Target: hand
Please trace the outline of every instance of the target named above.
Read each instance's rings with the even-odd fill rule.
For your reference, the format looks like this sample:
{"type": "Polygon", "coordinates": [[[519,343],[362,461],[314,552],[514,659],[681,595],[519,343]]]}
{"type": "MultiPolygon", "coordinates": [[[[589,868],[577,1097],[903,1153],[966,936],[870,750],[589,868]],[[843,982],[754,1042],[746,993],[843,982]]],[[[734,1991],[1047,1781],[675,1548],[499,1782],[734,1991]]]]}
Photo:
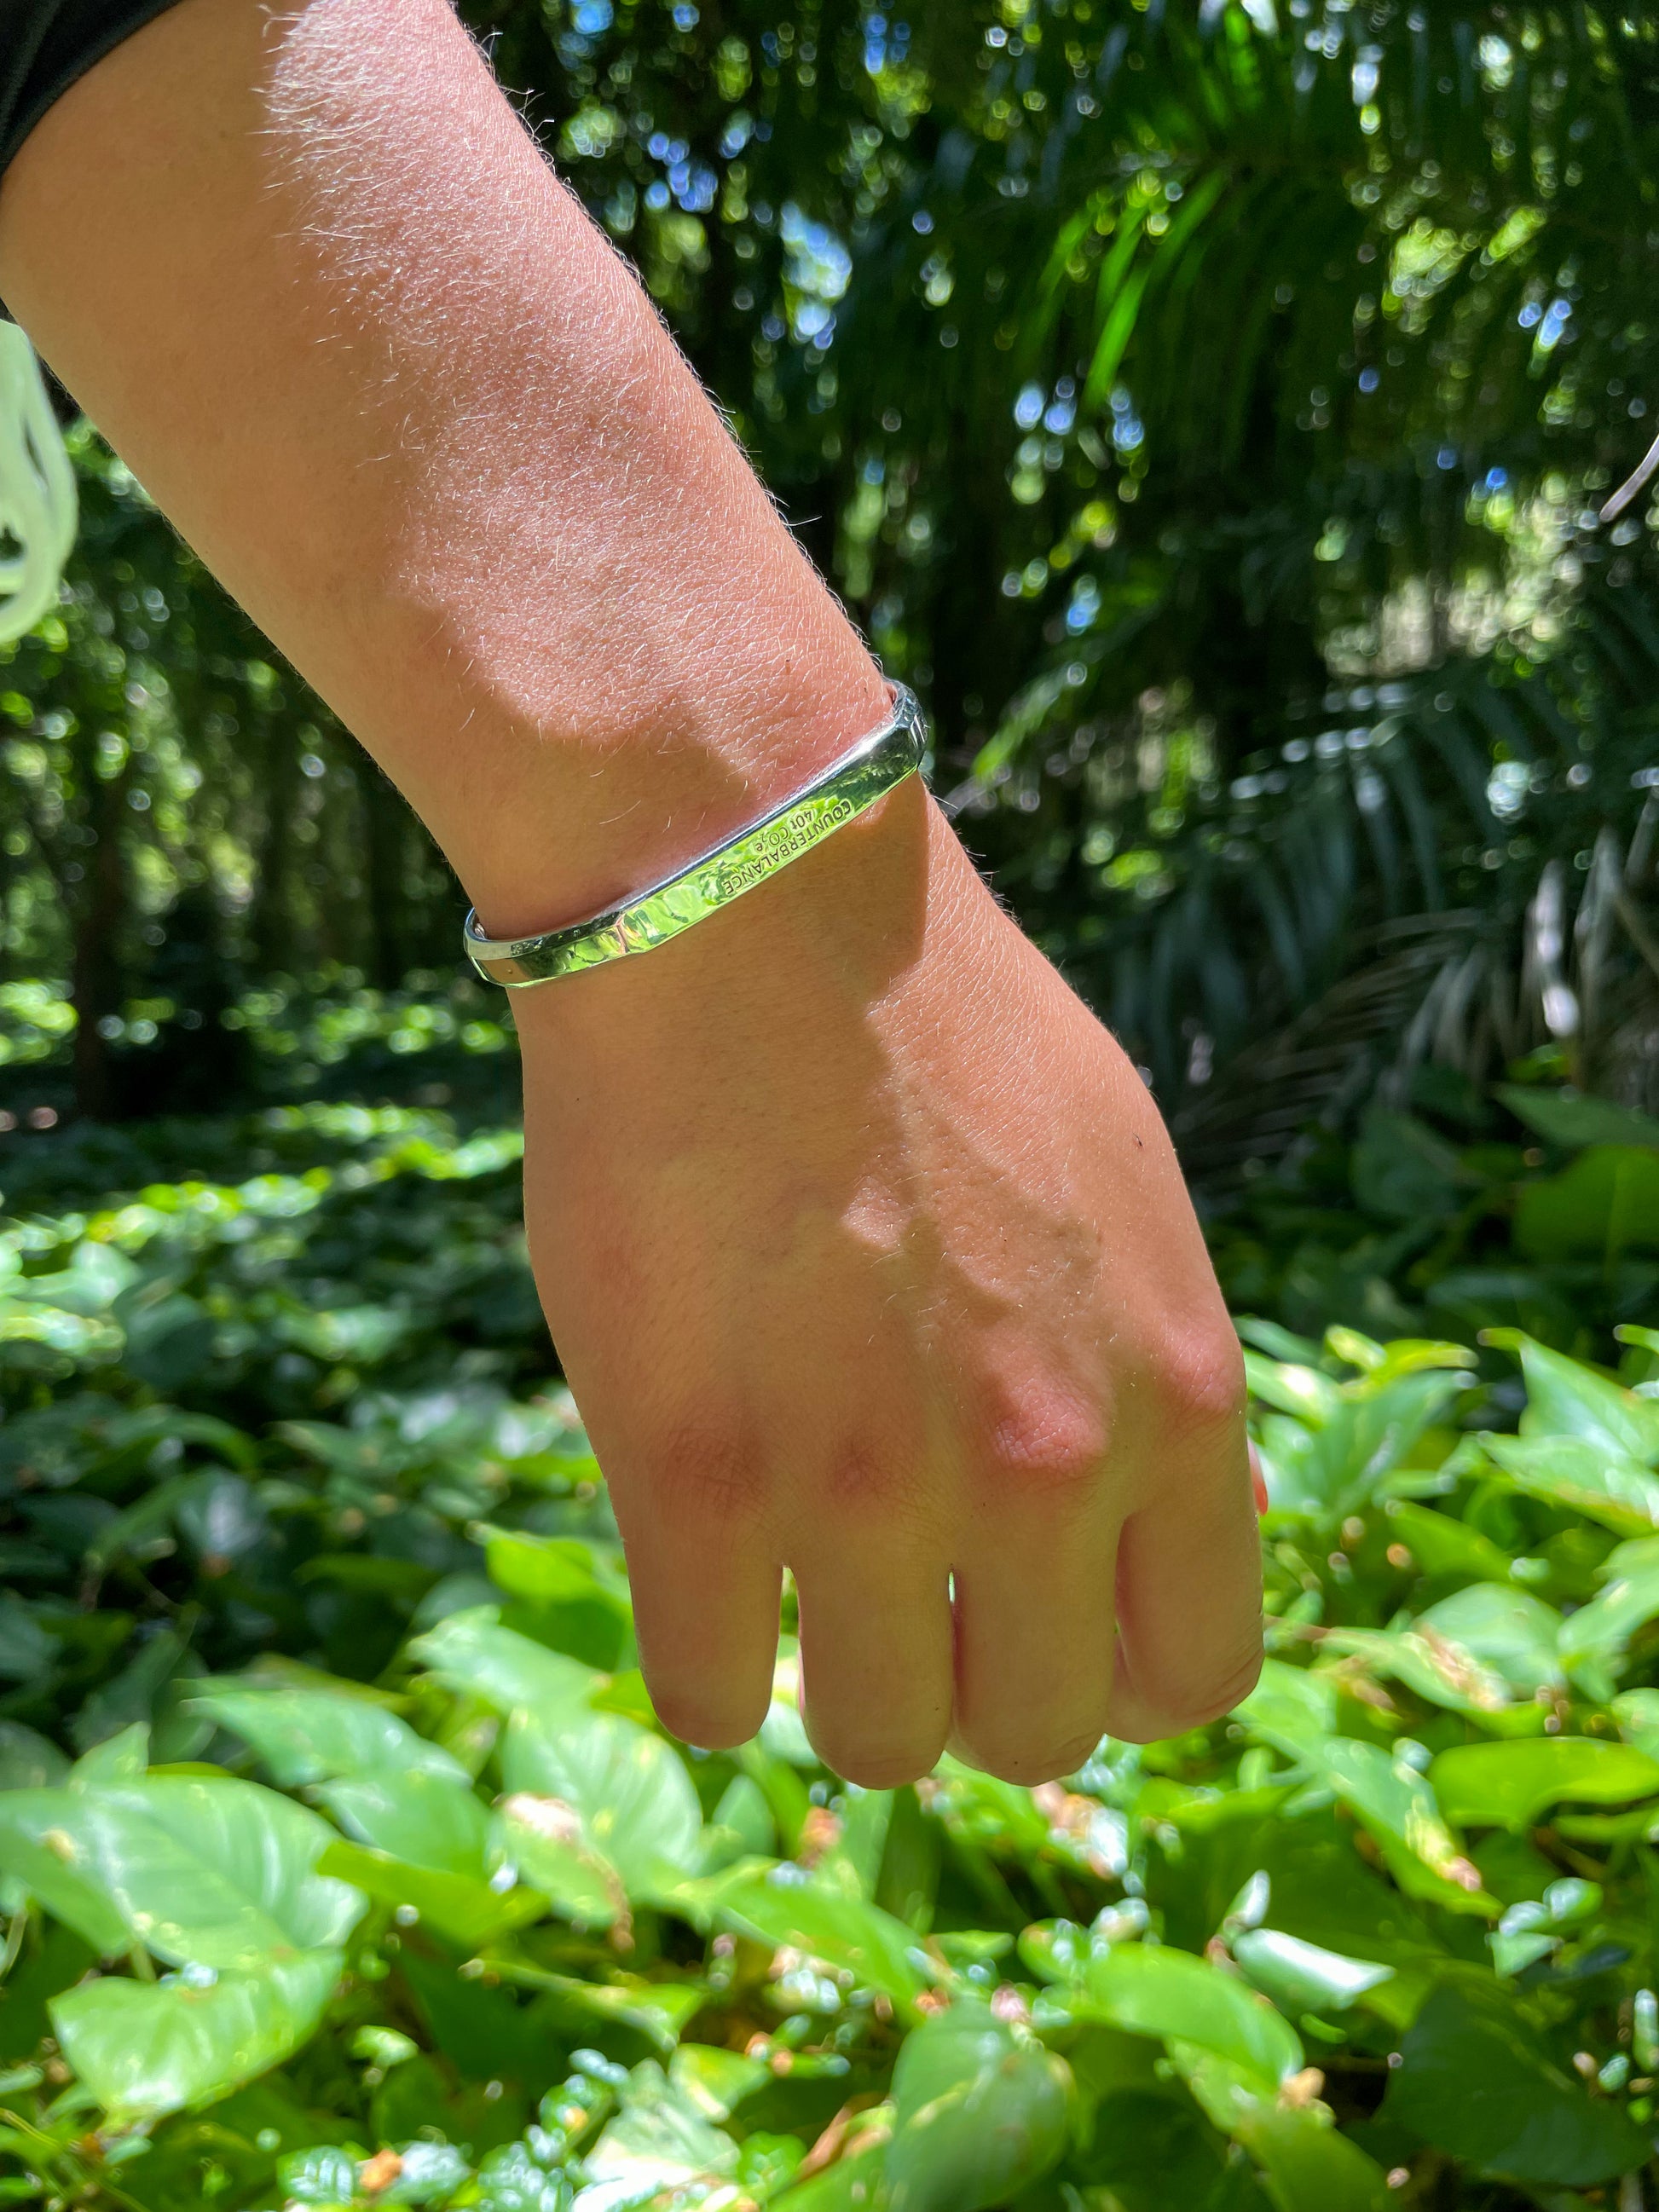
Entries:
{"type": "Polygon", "coordinates": [[[518,996],[527,1093],[526,1206],[538,1279],[559,1351],[610,1482],[633,1578],[642,1665],[660,1717],[678,1736],[713,1748],[750,1737],[767,1710],[784,1565],[798,1583],[806,1727],[825,1762],[854,1782],[889,1787],[927,1771],[946,1745],[1005,1778],[1032,1783],[1074,1770],[1104,1732],[1146,1741],[1211,1719],[1248,1692],[1260,1668],[1261,1587],[1239,1352],[1166,1134],[1146,1089],[1115,1042],[997,905],[915,781],[776,878],[660,951],[518,996]]]}

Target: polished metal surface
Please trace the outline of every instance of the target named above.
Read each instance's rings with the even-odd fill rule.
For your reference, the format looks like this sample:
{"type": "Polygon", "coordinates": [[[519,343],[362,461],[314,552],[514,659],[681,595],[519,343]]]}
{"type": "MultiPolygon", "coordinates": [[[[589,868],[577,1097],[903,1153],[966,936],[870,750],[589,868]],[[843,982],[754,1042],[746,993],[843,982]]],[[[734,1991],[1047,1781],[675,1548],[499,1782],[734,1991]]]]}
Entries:
{"type": "Polygon", "coordinates": [[[767,816],[658,884],[599,915],[541,935],[506,941],[485,938],[475,912],[469,913],[463,930],[465,951],[481,976],[511,988],[526,988],[656,948],[758,885],[866,811],[921,765],[927,735],[919,702],[906,688],[894,685],[892,714],[823,774],[767,816]]]}

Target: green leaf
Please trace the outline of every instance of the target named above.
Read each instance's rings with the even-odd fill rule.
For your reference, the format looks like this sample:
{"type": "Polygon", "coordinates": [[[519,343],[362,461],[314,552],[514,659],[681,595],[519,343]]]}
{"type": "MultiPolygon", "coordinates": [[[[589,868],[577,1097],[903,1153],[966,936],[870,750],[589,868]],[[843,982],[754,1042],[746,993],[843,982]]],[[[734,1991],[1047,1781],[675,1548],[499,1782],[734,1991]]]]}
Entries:
{"type": "Polygon", "coordinates": [[[1258,2081],[1224,2059],[1191,2045],[1176,2043],[1171,2055],[1212,2123],[1246,2149],[1261,2169],[1276,2212],[1384,2212],[1390,2198],[1385,2175],[1374,2161],[1335,2128],[1328,2108],[1263,2095],[1258,2081]]]}
{"type": "Polygon", "coordinates": [[[69,1771],[70,1763],[55,1744],[21,1722],[0,1719],[0,1790],[49,1787],[63,1782],[69,1771]]]}
{"type": "Polygon", "coordinates": [[[1278,2212],[1383,2212],[1396,2201],[1385,2175],[1376,2162],[1333,2124],[1307,2109],[1280,2108],[1257,2100],[1250,2113],[1236,2118],[1233,2133],[1262,2169],[1278,2212]]]}
{"type": "Polygon", "coordinates": [[[26,1682],[46,1673],[51,1665],[56,1641],[42,1621],[34,1606],[7,1591],[0,1590],[0,1680],[26,1682]]]}
{"type": "Polygon", "coordinates": [[[1659,1763],[1632,1745],[1579,1737],[1556,1737],[1455,1746],[1438,1755],[1430,1770],[1436,1793],[1449,1817],[1462,1823],[1520,1830],[1533,1825],[1552,1806],[1565,1802],[1615,1806],[1659,1796],[1659,1763]]]}
{"type": "Polygon", "coordinates": [[[1403,2040],[1401,2065],[1390,2074],[1384,2117],[1474,2168],[1528,2182],[1580,2185],[1602,2181],[1644,2163],[1650,2153],[1647,2141],[1612,2100],[1592,2100],[1581,2083],[1553,2061],[1530,2020],[1513,1998],[1492,1985],[1460,1982],[1435,1990],[1403,2040]]]}
{"type": "Polygon", "coordinates": [[[685,2044],[676,2050],[669,2067],[671,2077],[708,2117],[718,2121],[728,2118],[739,2103],[768,2080],[769,2070],[766,2059],[702,2044],[685,2044]]]}
{"type": "Polygon", "coordinates": [[[395,2029],[369,2025],[359,2028],[352,2037],[350,2045],[351,2056],[368,2061],[386,2071],[417,2055],[419,2047],[411,2039],[395,2029]]]}
{"type": "Polygon", "coordinates": [[[1236,1717],[1254,1733],[1296,1759],[1333,1732],[1335,1724],[1338,1690],[1334,1677],[1270,1657],[1265,1661],[1256,1686],[1235,1710],[1236,1717]]]}
{"type": "Polygon", "coordinates": [[[1042,1850],[1050,1844],[1049,1822],[1030,1790],[972,1768],[948,1753],[938,1764],[932,1779],[929,1809],[948,1832],[975,1844],[1026,1858],[1042,1850]]]}
{"type": "Polygon", "coordinates": [[[466,1782],[465,1771],[440,1747],[422,1737],[382,1704],[346,1692],[228,1677],[193,1685],[188,1706],[248,1742],[278,1785],[289,1790],[357,1774],[366,1768],[413,1768],[466,1782]]]}
{"type": "Polygon", "coordinates": [[[72,1825],[74,1802],[67,1788],[19,1788],[0,1796],[0,1874],[36,1899],[52,1917],[82,1937],[101,1957],[113,1957],[131,1948],[134,1935],[94,1863],[90,1851],[72,1825]]]}
{"type": "Polygon", "coordinates": [[[1429,1577],[1456,1576],[1467,1580],[1502,1582],[1509,1576],[1510,1558],[1491,1538],[1447,1513],[1404,1501],[1391,1501],[1387,1509],[1391,1534],[1410,1548],[1421,1571],[1429,1577]]]}
{"type": "Polygon", "coordinates": [[[848,2152],[825,2168],[793,2185],[771,2200],[787,2208],[787,2212],[890,2212],[882,2157],[875,2154],[882,2142],[878,2133],[862,2142],[854,2142],[848,2152]]]}
{"type": "Polygon", "coordinates": [[[1343,1401],[1339,1386],[1330,1376],[1305,1364],[1273,1360],[1247,1348],[1243,1356],[1248,1383],[1252,1397],[1278,1411],[1295,1417],[1311,1428],[1322,1426],[1336,1414],[1343,1401]]]}
{"type": "Polygon", "coordinates": [[[1606,1099],[1513,1084],[1494,1085],[1492,1092],[1519,1120],[1550,1143],[1574,1148],[1595,1145],[1659,1146],[1659,1121],[1606,1099]]]}
{"type": "Polygon", "coordinates": [[[477,2172],[477,2212],[569,2212],[571,2199],[569,2183],[563,2173],[540,2166],[525,2143],[516,2142],[499,2146],[486,2154],[477,2172]]]}
{"type": "Polygon", "coordinates": [[[1422,1434],[1467,1387],[1467,1377],[1461,1373],[1429,1369],[1399,1375],[1378,1389],[1346,1385],[1336,1405],[1317,1428],[1281,1414],[1262,1423],[1261,1449],[1272,1511],[1328,1522],[1364,1510],[1408,1477],[1401,1463],[1422,1434]]]}
{"type": "Polygon", "coordinates": [[[172,1964],[197,1963],[222,1970],[257,1968],[265,1960],[340,1945],[360,1914],[362,1902],[349,1889],[313,1871],[331,1832],[313,1813],[255,1784],[234,1781],[153,1778],[137,1782],[9,1793],[0,1799],[0,1869],[15,1874],[54,1912],[108,1954],[138,1942],[172,1964]],[[50,1861],[71,1879],[54,1882],[50,1861]]]}
{"type": "Polygon", "coordinates": [[[1291,2016],[1298,2017],[1304,2012],[1340,2012],[1347,2009],[1361,1996],[1394,1978],[1393,1966],[1351,1958],[1269,1928],[1246,1929],[1231,1939],[1232,1954],[1250,1984],[1291,2016]]]}
{"type": "Polygon", "coordinates": [[[778,1856],[777,1825],[763,1790],[750,1775],[739,1772],[726,1787],[714,1809],[709,1835],[723,1831],[731,1838],[734,1856],[778,1856]]]}
{"type": "Polygon", "coordinates": [[[145,1302],[141,1286],[121,1301],[121,1315],[128,1336],[123,1365],[157,1392],[170,1395],[200,1376],[213,1361],[216,1334],[213,1321],[198,1302],[184,1295],[166,1296],[153,1303],[145,1302]]]}
{"type": "Polygon", "coordinates": [[[1268,2201],[1242,2157],[1207,2124],[1203,2114],[1164,2077],[1176,2071],[1171,2063],[1109,2031],[1097,2030],[1071,2054],[1085,2109],[1088,2146],[1066,2160],[1066,2179],[1103,2185],[1102,2203],[1119,2203],[1126,2212],[1169,2212],[1173,2206],[1200,2212],[1267,2212],[1268,2201]]]}
{"type": "Polygon", "coordinates": [[[487,1878],[486,1850],[490,1819],[463,1771],[435,1772],[426,1767],[380,1767],[319,1785],[317,1795],[350,1834],[372,1847],[417,1865],[483,1880],[487,1878]]]}
{"type": "Polygon", "coordinates": [[[1642,1688],[1624,1692],[1612,1700],[1612,1708],[1624,1737],[1659,1764],[1659,1689],[1642,1688]]]}
{"type": "Polygon", "coordinates": [[[340,1972],[343,1954],[328,1948],[268,1960],[256,1972],[225,1972],[200,1983],[173,1975],[155,1984],[103,1976],[52,2000],[52,2028],[70,2065],[105,2109],[110,2126],[118,2127],[209,2102],[286,2058],[314,2033],[340,1972]]]}
{"type": "Polygon", "coordinates": [[[518,1957],[503,1954],[491,1955],[490,1966],[504,1980],[542,1992],[553,2021],[574,2038],[619,2026],[631,2028],[653,2044],[665,2057],[674,2052],[682,2032],[708,2002],[708,1988],[702,1983],[648,1981],[638,1977],[622,1977],[608,1981],[586,1981],[533,1965],[518,1957]]]}
{"type": "Polygon", "coordinates": [[[656,2062],[647,2060],[631,2072],[622,2109],[583,2160],[592,2185],[598,2185],[609,2202],[634,2204],[656,2194],[716,2183],[736,2170],[738,2156],[738,2144],[710,2123],[687,2094],[666,2077],[656,2062]]]}
{"type": "Polygon", "coordinates": [[[114,1784],[137,1780],[144,1776],[149,1763],[150,1730],[145,1723],[133,1723],[97,1743],[76,1762],[69,1776],[70,1786],[81,1793],[101,1784],[114,1784]]]}
{"type": "Polygon", "coordinates": [[[1069,2069],[1025,2030],[997,2017],[981,2000],[964,1999],[927,2018],[904,2040],[894,2075],[895,2132],[886,2151],[886,2167],[893,2212],[975,2212],[1006,2201],[1048,2172],[1064,2152],[1068,2128],[1069,2069]]]}
{"type": "Polygon", "coordinates": [[[342,1943],[361,1914],[362,1902],[349,1888],[314,1871],[331,1832],[315,1814],[258,1785],[230,1779],[204,1780],[162,1778],[89,1792],[79,1799],[72,1833],[137,1938],[159,1956],[179,1965],[193,1962],[222,1970],[250,1969],[295,1950],[332,1948],[342,1943]]]}
{"type": "Polygon", "coordinates": [[[591,1695],[604,1686],[605,1676],[578,1661],[556,1652],[501,1625],[496,1607],[479,1607],[451,1615],[409,1644],[409,1654],[449,1687],[477,1697],[504,1715],[517,1713],[552,1724],[587,1710],[591,1695]]]}
{"type": "Polygon", "coordinates": [[[1417,1620],[1418,1632],[1442,1638],[1471,1653],[1478,1662],[1492,1669],[1516,1694],[1530,1698],[1541,1686],[1558,1686],[1565,1681],[1557,1648],[1563,1620],[1553,1608],[1507,1582],[1473,1583],[1428,1608],[1417,1620]]]}
{"type": "Polygon", "coordinates": [[[1064,1992],[1068,2006],[1137,2035],[1179,2039],[1215,2054],[1239,2068],[1269,2096],[1303,2066],[1303,2049],[1295,2032],[1267,2001],[1216,1967],[1173,1947],[1125,1943],[1091,1954],[1077,1984],[1064,1992]]]}
{"type": "Polygon", "coordinates": [[[799,1876],[796,1869],[783,1868],[768,1879],[743,1878],[721,1887],[716,1916],[720,1924],[773,1946],[787,1946],[816,1959],[854,1984],[883,1992],[909,2017],[915,2017],[915,2001],[933,1978],[917,1962],[921,1957],[910,1929],[866,1900],[799,1876]]]}
{"type": "Polygon", "coordinates": [[[464,2154],[450,2143],[418,2140],[400,2147],[401,2168],[394,2179],[375,2193],[375,2203],[430,2206],[446,2204],[471,2177],[471,2168],[464,2154]]]}
{"type": "Polygon", "coordinates": [[[319,2146],[289,2154],[279,2161],[277,2172],[283,2191],[289,2199],[298,2203],[330,2205],[348,2203],[356,2195],[356,2162],[345,2150],[331,2146],[319,2146]]]}
{"type": "Polygon", "coordinates": [[[1528,1404],[1521,1422],[1522,1437],[1571,1437],[1650,1467],[1659,1461],[1659,1407],[1582,1363],[1541,1345],[1519,1330],[1504,1328],[1486,1331],[1486,1341],[1519,1352],[1528,1392],[1528,1404]]]}
{"type": "Polygon", "coordinates": [[[1474,1179],[1452,1145],[1413,1115],[1373,1107],[1366,1115],[1351,1155],[1351,1176],[1356,1198],[1366,1212],[1402,1223],[1443,1219],[1457,1213],[1474,1179]]]}
{"type": "Polygon", "coordinates": [[[879,1881],[895,1802],[895,1792],[848,1785],[842,1793],[840,1837],[820,1863],[827,1872],[842,1876],[864,1897],[873,1899],[879,1881]]]}
{"type": "Polygon", "coordinates": [[[1310,1763],[1328,1786],[1354,1812],[1376,1839],[1395,1879],[1410,1893],[1456,1912],[1487,1916],[1498,1908],[1449,1828],[1431,1784],[1412,1766],[1378,1745],[1333,1736],[1318,1746],[1310,1763]]]}
{"type": "Polygon", "coordinates": [[[1501,1711],[1511,1703],[1507,1685],[1493,1669],[1481,1662],[1474,1652],[1441,1635],[1410,1628],[1391,1631],[1334,1628],[1324,1637],[1322,1650],[1362,1659],[1368,1673],[1401,1680],[1427,1701],[1451,1711],[1475,1714],[1501,1711]]]}
{"type": "Polygon", "coordinates": [[[633,1614],[625,1577],[619,1565],[605,1572],[591,1546],[570,1538],[548,1537],[485,1525],[478,1533],[484,1538],[486,1565],[490,1579],[507,1594],[532,1609],[532,1626],[564,1651],[595,1665],[611,1668],[632,1651],[633,1614]]]}
{"type": "Polygon", "coordinates": [[[1587,1258],[1610,1264],[1626,1251],[1651,1251],[1659,1246],[1659,1152],[1610,1144],[1589,1150],[1559,1175],[1523,1183],[1516,1198],[1514,1233],[1516,1249],[1528,1257],[1552,1265],[1587,1258]]]}
{"type": "Polygon", "coordinates": [[[579,1709],[550,1726],[539,1715],[515,1711],[509,1723],[501,1752],[502,1775],[507,1792],[556,1798],[579,1814],[587,1845],[618,1871],[631,1896],[658,1896],[700,1870],[702,1858],[702,1822],[696,1790],[680,1757],[663,1738],[619,1716],[579,1709]]]}
{"type": "Polygon", "coordinates": [[[123,1736],[128,1747],[121,1756],[129,1772],[142,1773],[151,1754],[150,1736],[173,1758],[200,1747],[210,1732],[209,1724],[179,1711],[179,1691],[195,1676],[185,1638],[175,1629],[163,1629],[142,1644],[127,1666],[99,1685],[76,1717],[70,1732],[83,1751],[123,1736]]]}
{"type": "Polygon", "coordinates": [[[1659,1475],[1613,1446],[1572,1436],[1505,1436],[1483,1433],[1479,1441],[1483,1450],[1516,1487],[1547,1501],[1579,1512],[1629,1539],[1652,1535],[1659,1527],[1659,1475]]]}
{"type": "Polygon", "coordinates": [[[1605,1895],[1600,1885],[1575,1877],[1548,1883],[1541,1899],[1523,1900],[1505,1911],[1497,1930],[1489,1938],[1496,1972],[1504,1979],[1518,1974],[1528,1966],[1556,1950],[1561,1931],[1593,1918],[1600,1912],[1605,1895]]]}
{"type": "Polygon", "coordinates": [[[1602,1590],[1566,1618],[1559,1631],[1559,1647],[1563,1665],[1589,1696],[1602,1701],[1611,1698],[1632,1638],[1647,1623],[1659,1615],[1659,1538],[1631,1541],[1618,1547],[1601,1567],[1606,1581],[1602,1590]]]}
{"type": "Polygon", "coordinates": [[[486,1879],[415,1864],[379,1850],[337,1838],[330,1843],[318,1862],[319,1870],[395,1909],[406,1909],[463,1948],[472,1950],[544,1916],[548,1900],[536,1891],[520,1887],[497,1892],[486,1879]]]}
{"type": "Polygon", "coordinates": [[[496,1808],[489,1853],[495,1866],[511,1867],[522,1880],[544,1894],[556,1911],[580,1927],[608,1927],[628,1917],[628,1893],[619,1870],[589,1844],[580,1814],[556,1797],[522,1792],[507,1796],[496,1808]]]}
{"type": "Polygon", "coordinates": [[[655,1714],[640,1668],[635,1668],[620,1671],[593,1689],[588,1701],[593,1710],[619,1714],[648,1728],[655,1727],[655,1714]]]}
{"type": "Polygon", "coordinates": [[[1395,1876],[1410,1893],[1456,1912],[1486,1914],[1497,1909],[1443,1818],[1432,1788],[1421,1774],[1377,1745],[1334,1735],[1337,1688],[1332,1677],[1268,1659],[1257,1686],[1236,1711],[1249,1732],[1284,1752],[1355,1813],[1380,1846],[1395,1876]]]}

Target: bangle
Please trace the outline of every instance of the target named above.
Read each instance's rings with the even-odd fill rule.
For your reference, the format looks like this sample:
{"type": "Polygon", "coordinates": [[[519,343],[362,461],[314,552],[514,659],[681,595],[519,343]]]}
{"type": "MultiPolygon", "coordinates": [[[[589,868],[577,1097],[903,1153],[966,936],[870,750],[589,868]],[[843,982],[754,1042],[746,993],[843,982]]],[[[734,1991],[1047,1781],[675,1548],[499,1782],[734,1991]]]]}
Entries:
{"type": "Polygon", "coordinates": [[[480,976],[510,988],[526,988],[659,946],[763,882],[868,809],[922,765],[927,732],[919,702],[906,688],[894,684],[890,715],[881,726],[859,740],[837,763],[763,817],[654,885],[589,918],[540,935],[507,940],[489,939],[472,910],[463,928],[465,951],[480,976]]]}

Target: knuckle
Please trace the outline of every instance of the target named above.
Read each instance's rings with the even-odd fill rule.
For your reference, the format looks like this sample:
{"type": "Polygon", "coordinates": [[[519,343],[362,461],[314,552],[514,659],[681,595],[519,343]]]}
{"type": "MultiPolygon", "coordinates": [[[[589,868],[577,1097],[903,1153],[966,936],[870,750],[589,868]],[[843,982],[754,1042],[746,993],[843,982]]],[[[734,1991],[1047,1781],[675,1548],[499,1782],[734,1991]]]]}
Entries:
{"type": "Polygon", "coordinates": [[[1000,1389],[987,1426],[983,1447],[991,1474],[999,1486],[1057,1500],[1083,1497],[1097,1484],[1107,1460],[1107,1425],[1103,1413],[1086,1406],[1073,1391],[1046,1382],[1000,1389]]]}
{"type": "Polygon", "coordinates": [[[905,1493],[909,1470],[901,1457],[876,1439],[857,1436],[844,1440],[830,1453],[826,1478],[827,1503],[839,1510],[887,1508],[905,1493]]]}
{"type": "Polygon", "coordinates": [[[1247,1399],[1243,1349],[1229,1322],[1217,1326],[1189,1327],[1171,1334],[1161,1346],[1153,1369],[1166,1433],[1183,1441],[1202,1440],[1225,1431],[1242,1419],[1247,1399]]]}
{"type": "Polygon", "coordinates": [[[661,1496],[673,1509],[701,1522],[739,1523],[757,1519],[768,1500],[768,1475],[760,1449],[738,1423],[694,1418],[672,1423],[661,1432],[652,1456],[661,1496]]]}

